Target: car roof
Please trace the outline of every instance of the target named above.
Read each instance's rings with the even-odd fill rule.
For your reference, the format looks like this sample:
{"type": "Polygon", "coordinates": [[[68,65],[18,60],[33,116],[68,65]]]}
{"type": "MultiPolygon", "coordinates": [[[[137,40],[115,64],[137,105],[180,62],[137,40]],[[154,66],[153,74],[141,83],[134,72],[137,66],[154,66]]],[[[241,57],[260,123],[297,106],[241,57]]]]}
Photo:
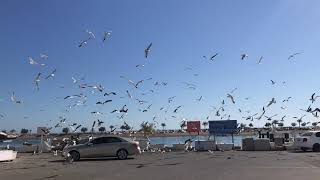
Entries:
{"type": "Polygon", "coordinates": [[[111,137],[117,138],[124,139],[124,138],[117,136],[110,135],[110,136],[107,135],[105,136],[94,137],[92,140],[100,138],[111,137]]]}

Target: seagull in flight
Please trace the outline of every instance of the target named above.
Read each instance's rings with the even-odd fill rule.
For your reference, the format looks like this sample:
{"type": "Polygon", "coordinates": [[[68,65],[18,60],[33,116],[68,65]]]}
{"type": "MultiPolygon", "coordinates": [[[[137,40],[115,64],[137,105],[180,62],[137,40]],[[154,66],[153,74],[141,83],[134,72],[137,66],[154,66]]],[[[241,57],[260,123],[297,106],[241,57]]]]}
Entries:
{"type": "Polygon", "coordinates": [[[33,57],[28,57],[29,63],[29,64],[33,65],[37,65],[39,63],[32,58],[33,57]]]}
{"type": "Polygon", "coordinates": [[[98,122],[97,126],[99,127],[105,122],[98,120],[100,119],[97,120],[98,122]]]}
{"type": "Polygon", "coordinates": [[[56,70],[55,68],[45,79],[48,80],[46,79],[53,78],[55,76],[56,70]]]}
{"type": "Polygon", "coordinates": [[[174,111],[172,112],[177,113],[177,111],[183,106],[179,105],[181,106],[176,107],[174,111]]]}
{"type": "Polygon", "coordinates": [[[307,112],[313,112],[311,106],[310,104],[306,110],[300,109],[301,110],[307,112]]]}
{"type": "Polygon", "coordinates": [[[37,91],[39,91],[39,85],[41,73],[38,73],[34,81],[37,91]]]}
{"type": "Polygon", "coordinates": [[[103,102],[100,102],[100,101],[95,104],[105,104],[113,101],[111,100],[107,100],[103,102]]]}
{"type": "Polygon", "coordinates": [[[213,61],[219,54],[220,53],[215,53],[214,55],[210,57],[210,60],[213,61]]]}
{"type": "Polygon", "coordinates": [[[243,60],[248,57],[248,55],[244,53],[245,54],[241,54],[241,60],[243,60]]]}
{"type": "Polygon", "coordinates": [[[109,39],[109,38],[111,35],[111,31],[105,31],[104,34],[103,38],[103,42],[104,42],[109,39]]]}
{"type": "Polygon", "coordinates": [[[93,38],[94,40],[95,38],[95,36],[93,32],[88,30],[85,31],[89,34],[89,39],[93,38]]]}
{"type": "Polygon", "coordinates": [[[279,114],[275,114],[275,115],[268,117],[269,116],[265,116],[269,122],[270,121],[271,121],[273,117],[277,116],[279,114]]]}
{"type": "Polygon", "coordinates": [[[82,94],[78,94],[80,95],[69,95],[63,98],[66,99],[72,99],[77,97],[80,98],[85,96],[82,94]]]}
{"type": "Polygon", "coordinates": [[[234,97],[230,94],[227,94],[227,98],[231,98],[229,99],[231,100],[234,105],[235,103],[234,97]]]}
{"type": "Polygon", "coordinates": [[[232,94],[239,88],[235,88],[229,93],[232,94]]]}
{"type": "Polygon", "coordinates": [[[270,80],[272,85],[275,85],[277,83],[275,81],[271,80],[270,80]]]}
{"type": "Polygon", "coordinates": [[[176,96],[173,96],[171,97],[168,98],[168,103],[171,103],[176,96]]]}
{"type": "Polygon", "coordinates": [[[152,44],[151,42],[146,49],[145,47],[144,53],[145,51],[145,58],[148,58],[148,56],[151,50],[152,44]]]}
{"type": "Polygon", "coordinates": [[[276,103],[276,101],[274,97],[273,97],[271,101],[270,101],[266,107],[272,106],[271,105],[276,103]]]}
{"type": "Polygon", "coordinates": [[[128,90],[126,90],[126,92],[129,98],[132,99],[132,95],[130,94],[128,90]]]}
{"type": "Polygon", "coordinates": [[[119,112],[117,111],[119,110],[114,110],[109,113],[112,113],[119,112]]]}
{"type": "Polygon", "coordinates": [[[298,52],[298,53],[291,54],[288,58],[288,60],[289,60],[293,58],[297,55],[302,54],[298,52]]]}
{"type": "Polygon", "coordinates": [[[104,96],[114,95],[118,95],[114,92],[109,92],[111,93],[104,93],[104,96]]]}
{"type": "Polygon", "coordinates": [[[17,104],[21,104],[23,102],[21,100],[17,100],[15,96],[15,92],[13,91],[11,95],[11,101],[17,103],[17,104]]]}
{"type": "Polygon", "coordinates": [[[128,111],[128,107],[127,109],[125,104],[119,111],[120,112],[122,112],[127,113],[128,111]]]}
{"type": "Polygon", "coordinates": [[[46,54],[42,53],[40,53],[40,58],[46,60],[50,57],[46,54]]]}
{"type": "Polygon", "coordinates": [[[138,85],[144,82],[144,80],[141,80],[139,81],[135,84],[134,85],[135,88],[138,88],[138,85]]]}
{"type": "Polygon", "coordinates": [[[320,96],[315,96],[315,94],[314,92],[309,100],[313,103],[316,101],[316,98],[320,97],[320,96]]]}
{"type": "Polygon", "coordinates": [[[87,40],[82,40],[79,44],[78,46],[79,48],[83,47],[87,45],[87,40]]]}
{"type": "Polygon", "coordinates": [[[200,101],[202,100],[202,96],[201,96],[197,99],[195,100],[200,101]]]}
{"type": "Polygon", "coordinates": [[[90,113],[93,114],[102,115],[103,113],[97,111],[94,111],[90,113]]]}
{"type": "Polygon", "coordinates": [[[288,98],[283,100],[283,102],[289,102],[289,100],[293,97],[288,97],[288,98]]]}
{"type": "Polygon", "coordinates": [[[263,59],[263,56],[261,56],[258,61],[257,64],[261,64],[263,59]]]}

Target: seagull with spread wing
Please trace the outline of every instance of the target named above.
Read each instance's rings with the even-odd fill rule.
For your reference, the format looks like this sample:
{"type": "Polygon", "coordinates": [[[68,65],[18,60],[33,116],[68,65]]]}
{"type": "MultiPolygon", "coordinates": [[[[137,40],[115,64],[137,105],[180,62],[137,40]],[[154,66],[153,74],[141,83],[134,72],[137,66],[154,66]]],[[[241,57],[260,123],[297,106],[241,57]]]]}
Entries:
{"type": "Polygon", "coordinates": [[[38,73],[34,81],[35,85],[37,90],[39,91],[39,86],[41,73],[38,73]]]}
{"type": "Polygon", "coordinates": [[[152,44],[151,42],[146,49],[145,47],[144,54],[145,52],[145,58],[148,58],[148,56],[151,50],[152,44]]]}
{"type": "Polygon", "coordinates": [[[235,103],[234,97],[230,94],[227,94],[227,98],[231,98],[229,99],[231,100],[234,105],[235,103]]]}
{"type": "Polygon", "coordinates": [[[104,34],[103,38],[103,42],[104,42],[109,39],[111,35],[111,31],[105,31],[104,34]]]}
{"type": "Polygon", "coordinates": [[[296,52],[298,53],[291,54],[288,58],[288,60],[289,60],[302,53],[296,52]]]}
{"type": "Polygon", "coordinates": [[[174,111],[172,112],[177,113],[177,111],[183,106],[179,105],[181,106],[176,107],[174,111]]]}
{"type": "Polygon", "coordinates": [[[272,106],[271,105],[276,103],[276,101],[274,97],[273,97],[271,101],[269,101],[268,105],[266,107],[272,106]]]}
{"type": "Polygon", "coordinates": [[[48,80],[46,79],[53,78],[55,76],[56,70],[55,68],[45,79],[48,80]]]}
{"type": "Polygon", "coordinates": [[[247,59],[248,55],[244,53],[242,54],[241,55],[241,60],[245,60],[246,57],[247,59]]]}

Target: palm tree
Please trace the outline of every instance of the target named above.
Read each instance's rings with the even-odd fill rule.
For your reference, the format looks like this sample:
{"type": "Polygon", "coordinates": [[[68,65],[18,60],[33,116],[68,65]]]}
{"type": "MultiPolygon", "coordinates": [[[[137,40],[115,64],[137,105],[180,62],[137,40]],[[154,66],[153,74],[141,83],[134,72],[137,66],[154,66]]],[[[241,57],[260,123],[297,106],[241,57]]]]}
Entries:
{"type": "Polygon", "coordinates": [[[26,134],[30,131],[29,130],[24,128],[22,129],[21,130],[21,134],[26,134]]]}
{"type": "Polygon", "coordinates": [[[278,122],[278,127],[282,128],[284,125],[284,123],[280,122],[279,124],[278,122]]]}
{"type": "Polygon", "coordinates": [[[240,130],[243,131],[244,131],[247,125],[243,123],[241,123],[240,126],[240,130]]]}
{"type": "Polygon", "coordinates": [[[166,124],[165,123],[161,123],[161,125],[164,132],[165,126],[166,128],[166,124]]]}
{"type": "Polygon", "coordinates": [[[253,128],[253,124],[251,122],[248,126],[251,128],[253,128]]]}
{"type": "Polygon", "coordinates": [[[300,129],[302,121],[301,117],[300,119],[297,120],[299,128],[300,129]]]}
{"type": "Polygon", "coordinates": [[[106,128],[104,127],[99,127],[98,131],[101,133],[105,132],[106,130],[106,128]]]}
{"type": "Polygon", "coordinates": [[[144,134],[145,137],[146,135],[147,134],[152,133],[154,130],[154,124],[152,123],[146,122],[142,122],[140,126],[141,126],[140,132],[141,130],[144,134]]]}
{"type": "Polygon", "coordinates": [[[82,133],[86,133],[88,130],[86,127],[82,127],[81,130],[82,133]]]}
{"type": "Polygon", "coordinates": [[[208,122],[204,121],[203,123],[202,121],[202,126],[203,124],[205,131],[207,126],[208,126],[208,122]]]}
{"type": "Polygon", "coordinates": [[[264,125],[266,128],[270,128],[271,127],[271,123],[268,122],[264,125]]]}
{"type": "Polygon", "coordinates": [[[69,132],[69,128],[66,127],[62,129],[62,132],[66,134],[70,133],[69,132]]]}
{"type": "Polygon", "coordinates": [[[300,128],[300,126],[302,122],[303,117],[307,116],[305,115],[304,115],[298,119],[297,120],[297,121],[299,125],[299,130],[300,128]]]}
{"type": "Polygon", "coordinates": [[[315,131],[316,127],[317,129],[318,122],[313,122],[312,125],[315,131]]]}
{"type": "Polygon", "coordinates": [[[271,124],[273,125],[271,126],[274,126],[276,128],[278,124],[278,120],[273,120],[271,124]]]}
{"type": "Polygon", "coordinates": [[[311,122],[304,122],[300,125],[303,127],[304,127],[310,123],[311,122]]]}

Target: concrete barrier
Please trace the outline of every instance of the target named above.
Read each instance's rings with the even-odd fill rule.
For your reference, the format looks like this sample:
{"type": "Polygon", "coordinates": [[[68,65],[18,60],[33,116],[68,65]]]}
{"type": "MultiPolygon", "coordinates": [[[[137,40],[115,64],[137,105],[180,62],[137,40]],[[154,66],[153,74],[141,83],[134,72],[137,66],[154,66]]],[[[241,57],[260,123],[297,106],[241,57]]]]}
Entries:
{"type": "Polygon", "coordinates": [[[270,140],[268,139],[258,139],[254,140],[254,150],[257,151],[270,151],[271,149],[270,140]]]}
{"type": "Polygon", "coordinates": [[[184,151],[185,149],[185,145],[183,144],[173,144],[172,151],[184,151]]]}
{"type": "Polygon", "coordinates": [[[242,139],[242,150],[245,151],[254,151],[254,139],[252,138],[244,138],[246,139],[242,139]]]}
{"type": "Polygon", "coordinates": [[[195,141],[195,150],[200,151],[216,150],[216,142],[214,141],[195,141]]]}
{"type": "Polygon", "coordinates": [[[224,151],[228,151],[232,150],[234,145],[232,144],[217,144],[217,149],[220,150],[224,151]]]}

